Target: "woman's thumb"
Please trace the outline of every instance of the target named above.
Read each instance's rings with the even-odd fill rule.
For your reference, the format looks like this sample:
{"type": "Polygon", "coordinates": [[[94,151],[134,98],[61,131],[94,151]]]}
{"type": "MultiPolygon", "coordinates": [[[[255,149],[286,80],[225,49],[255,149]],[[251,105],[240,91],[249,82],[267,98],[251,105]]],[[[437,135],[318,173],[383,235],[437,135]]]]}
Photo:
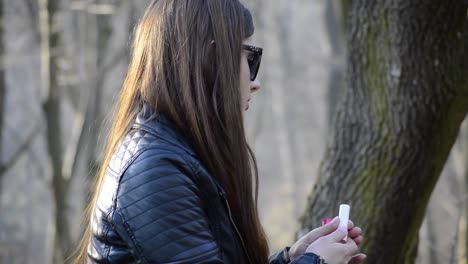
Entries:
{"type": "Polygon", "coordinates": [[[316,229],[316,231],[314,235],[318,238],[324,236],[328,235],[335,231],[338,228],[340,221],[339,217],[335,217],[333,220],[326,224],[316,229]]]}

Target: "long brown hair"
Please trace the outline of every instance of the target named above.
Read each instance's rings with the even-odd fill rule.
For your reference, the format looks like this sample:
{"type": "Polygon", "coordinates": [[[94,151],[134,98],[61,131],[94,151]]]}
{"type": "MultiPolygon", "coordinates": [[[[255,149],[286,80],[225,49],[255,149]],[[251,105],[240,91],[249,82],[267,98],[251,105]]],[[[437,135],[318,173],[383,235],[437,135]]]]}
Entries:
{"type": "Polygon", "coordinates": [[[86,214],[86,229],[76,263],[86,263],[87,248],[91,235],[89,222],[100,186],[110,159],[118,143],[128,132],[143,104],[145,103],[171,120],[187,138],[202,162],[225,190],[234,218],[245,244],[248,255],[253,263],[267,263],[268,251],[267,241],[259,219],[257,206],[258,184],[258,176],[255,158],[246,140],[243,122],[243,111],[240,93],[240,63],[242,40],[253,34],[253,25],[250,13],[238,0],[154,0],[147,9],[135,31],[132,58],[117,105],[117,110],[109,136],[104,158],[97,181],[96,190],[86,214]]]}

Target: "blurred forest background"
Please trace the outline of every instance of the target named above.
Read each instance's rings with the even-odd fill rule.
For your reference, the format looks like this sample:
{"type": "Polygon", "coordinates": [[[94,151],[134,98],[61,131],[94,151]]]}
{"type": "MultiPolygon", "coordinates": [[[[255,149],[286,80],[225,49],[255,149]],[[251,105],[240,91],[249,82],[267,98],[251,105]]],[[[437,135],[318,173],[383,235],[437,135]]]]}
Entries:
{"type": "MultiPolygon", "coordinates": [[[[80,222],[95,171],[101,158],[100,152],[112,112],[112,106],[123,80],[129,60],[129,47],[133,28],[150,0],[0,0],[0,263],[64,263],[66,258],[77,246],[81,230],[80,222]]],[[[337,189],[328,186],[325,175],[330,174],[331,149],[340,141],[337,137],[343,115],[335,115],[338,109],[354,109],[346,103],[356,93],[346,87],[366,87],[374,84],[392,87],[394,78],[404,81],[404,67],[370,67],[370,74],[391,76],[390,81],[379,82],[378,77],[365,79],[362,83],[353,82],[355,75],[360,73],[354,55],[383,62],[387,61],[378,48],[371,55],[351,53],[360,49],[354,41],[372,31],[374,24],[396,29],[392,36],[402,36],[400,20],[392,18],[392,12],[379,14],[365,12],[382,5],[379,10],[395,10],[395,5],[401,4],[401,10],[421,10],[420,22],[429,17],[448,20],[461,12],[465,16],[453,24],[441,24],[444,32],[448,32],[462,43],[452,42],[454,52],[448,55],[467,60],[467,1],[413,1],[427,9],[418,9],[401,1],[379,0],[367,5],[365,1],[311,0],[244,0],[256,19],[256,43],[265,49],[259,77],[263,88],[253,99],[246,122],[249,137],[257,156],[260,173],[260,212],[273,251],[293,243],[297,231],[318,223],[322,217],[337,215],[339,202],[360,201],[353,196],[355,190],[337,189]],[[324,212],[316,209],[319,199],[310,191],[328,188],[325,194],[333,198],[324,212]],[[434,14],[428,12],[442,5],[448,8],[434,14]]],[[[461,75],[468,76],[468,67],[459,61],[425,57],[427,66],[416,61],[414,67],[424,74],[428,66],[440,70],[427,72],[449,77],[440,81],[457,103],[455,118],[443,111],[427,97],[413,97],[416,110],[423,112],[425,106],[437,117],[432,125],[418,126],[429,131],[417,131],[418,135],[436,136],[447,155],[431,156],[431,149],[416,153],[407,160],[407,166],[411,168],[414,157],[417,170],[424,171],[424,163],[418,163],[418,157],[438,160],[422,199],[415,210],[421,221],[413,221],[404,204],[412,204],[412,188],[407,189],[408,197],[390,197],[401,205],[402,214],[379,214],[376,219],[401,219],[392,229],[374,229],[378,224],[368,223],[361,209],[350,213],[357,225],[370,228],[363,233],[378,230],[391,238],[393,232],[399,233],[403,221],[413,225],[416,247],[416,263],[467,263],[468,173],[468,124],[465,117],[468,109],[468,82],[461,75]],[[446,133],[430,132],[446,125],[452,129],[446,133]],[[458,68],[452,79],[447,71],[458,68]]],[[[366,199],[400,193],[388,188],[380,190],[377,180],[370,196],[362,195],[366,199]]],[[[396,37],[384,43],[388,48],[411,46],[412,40],[396,37]]],[[[377,164],[368,174],[375,177],[393,175],[409,178],[413,176],[382,170],[377,164]]],[[[415,35],[432,44],[432,34],[423,27],[413,27],[415,35]]],[[[401,138],[410,150],[428,144],[425,136],[415,145],[402,133],[401,138]]],[[[411,80],[412,85],[439,85],[436,79],[411,80]]],[[[390,104],[378,109],[391,112],[395,102],[384,100],[369,103],[390,104]]],[[[385,263],[414,263],[396,256],[388,259],[385,263]]],[[[347,137],[348,143],[358,145],[361,135],[347,137]]],[[[377,200],[367,210],[386,208],[377,200]]],[[[370,234],[366,248],[372,249],[371,245],[378,236],[370,234]]],[[[409,123],[420,123],[417,113],[409,123]]],[[[371,89],[363,92],[362,99],[372,93],[371,89]]],[[[344,173],[359,169],[352,165],[344,173]]],[[[382,36],[376,33],[370,43],[382,36]]],[[[367,187],[355,192],[363,195],[367,187]]],[[[413,88],[405,86],[401,88],[411,92],[413,88]]],[[[409,49],[419,51],[418,45],[409,49]]],[[[395,115],[406,115],[404,110],[395,115]]],[[[418,184],[417,180],[406,184],[418,184]]]]}

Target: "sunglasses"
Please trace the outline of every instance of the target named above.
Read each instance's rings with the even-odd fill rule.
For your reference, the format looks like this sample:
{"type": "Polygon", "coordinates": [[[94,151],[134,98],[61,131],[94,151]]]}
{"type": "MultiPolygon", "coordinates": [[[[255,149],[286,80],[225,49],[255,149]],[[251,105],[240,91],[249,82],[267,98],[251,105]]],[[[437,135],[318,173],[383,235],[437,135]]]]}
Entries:
{"type": "Polygon", "coordinates": [[[242,49],[249,51],[248,57],[247,58],[250,71],[250,80],[253,81],[255,80],[260,66],[263,50],[263,49],[258,47],[247,45],[242,45],[242,49]]]}

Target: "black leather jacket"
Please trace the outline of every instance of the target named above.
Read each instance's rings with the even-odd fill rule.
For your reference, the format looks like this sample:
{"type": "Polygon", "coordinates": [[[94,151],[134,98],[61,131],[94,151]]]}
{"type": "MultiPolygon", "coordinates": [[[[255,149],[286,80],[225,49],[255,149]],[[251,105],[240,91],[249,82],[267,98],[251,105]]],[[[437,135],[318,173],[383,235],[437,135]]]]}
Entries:
{"type": "MultiPolygon", "coordinates": [[[[227,201],[223,190],[210,175],[197,158],[191,147],[168,120],[160,115],[156,119],[148,120],[151,115],[149,108],[145,106],[138,116],[133,128],[120,144],[110,162],[91,218],[92,235],[88,250],[88,263],[249,263],[242,241],[231,218],[227,201]]],[[[306,254],[297,259],[294,263],[320,263],[318,257],[312,254],[306,254]]],[[[281,253],[270,258],[270,263],[282,264],[287,263],[281,253]]]]}

